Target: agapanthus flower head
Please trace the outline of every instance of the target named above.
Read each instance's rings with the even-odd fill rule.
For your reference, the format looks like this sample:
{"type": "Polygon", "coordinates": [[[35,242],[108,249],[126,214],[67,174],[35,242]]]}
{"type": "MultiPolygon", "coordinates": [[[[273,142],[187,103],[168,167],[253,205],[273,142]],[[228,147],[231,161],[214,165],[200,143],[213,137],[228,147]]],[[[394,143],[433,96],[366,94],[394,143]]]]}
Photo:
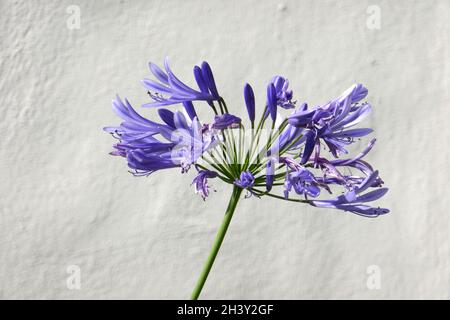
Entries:
{"type": "Polygon", "coordinates": [[[191,88],[174,75],[166,58],[163,69],[152,63],[148,66],[156,80],[147,79],[143,81],[153,101],[144,105],[157,108],[158,120],[152,120],[139,114],[126,99],[122,101],[119,97],[113,100],[113,109],[122,120],[121,125],[103,128],[118,141],[113,146],[112,155],[125,158],[132,174],[136,176],[147,176],[164,169],[177,168],[184,174],[191,174],[194,168],[197,173],[192,181],[196,192],[204,201],[210,194],[209,180],[215,178],[232,186],[233,191],[211,252],[192,295],[192,299],[197,299],[202,289],[224,237],[242,192],[246,191],[245,198],[265,196],[288,201],[307,204],[319,208],[330,208],[366,217],[375,217],[388,213],[388,209],[371,204],[385,195],[388,191],[378,173],[364,158],[374,147],[375,139],[371,139],[367,147],[355,156],[339,157],[348,152],[347,147],[358,139],[372,133],[373,129],[356,127],[372,110],[371,104],[362,101],[369,92],[362,84],[356,84],[337,97],[324,104],[311,108],[304,102],[297,107],[287,79],[281,76],[274,77],[265,89],[260,119],[256,122],[255,94],[249,83],[244,85],[244,99],[250,123],[251,130],[245,131],[246,123],[229,111],[224,99],[219,95],[211,68],[206,61],[193,68],[194,77],[199,89],[191,88]],[[199,118],[193,103],[208,105],[213,112],[210,116],[199,118]],[[289,109],[290,114],[285,118],[285,109],[289,109]]]}
{"type": "Polygon", "coordinates": [[[206,61],[193,68],[194,77],[199,89],[191,88],[175,76],[166,58],[163,69],[150,62],[150,69],[155,79],[146,79],[142,82],[149,90],[153,101],[145,105],[155,107],[160,120],[151,120],[139,114],[126,99],[122,101],[118,96],[113,102],[113,110],[124,120],[119,126],[104,128],[118,140],[111,154],[125,158],[133,175],[149,175],[157,171],[170,168],[179,168],[182,173],[187,173],[193,165],[198,172],[193,181],[196,191],[204,200],[209,194],[208,179],[215,178],[258,197],[267,196],[306,203],[316,207],[334,208],[370,217],[385,214],[388,210],[369,205],[388,191],[378,173],[364,158],[374,148],[375,138],[359,155],[340,158],[342,154],[348,153],[347,147],[356,140],[372,133],[373,129],[357,127],[362,120],[371,113],[371,104],[362,101],[369,92],[362,84],[353,85],[342,94],[326,103],[310,108],[306,102],[296,105],[287,79],[281,76],[272,77],[263,94],[261,113],[258,123],[256,113],[255,93],[249,83],[244,86],[244,100],[250,122],[251,131],[245,132],[245,121],[230,112],[223,98],[219,95],[211,68],[206,61]],[[214,113],[200,121],[193,103],[209,105],[214,113]],[[340,188],[344,194],[328,198],[340,188]],[[291,109],[289,114],[283,115],[286,109],[291,109]]]}

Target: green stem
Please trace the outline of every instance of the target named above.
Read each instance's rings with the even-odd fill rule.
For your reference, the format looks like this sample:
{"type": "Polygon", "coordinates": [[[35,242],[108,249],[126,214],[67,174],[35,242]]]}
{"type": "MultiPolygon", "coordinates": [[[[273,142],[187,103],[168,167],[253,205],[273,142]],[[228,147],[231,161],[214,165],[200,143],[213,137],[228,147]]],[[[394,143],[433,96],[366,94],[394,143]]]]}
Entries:
{"type": "Polygon", "coordinates": [[[217,234],[212,248],[201,273],[198,279],[194,289],[191,296],[191,300],[197,300],[200,294],[215,260],[225,236],[226,233],[239,199],[242,192],[242,189],[235,186],[234,185],[232,194],[224,217],[217,234]]]}

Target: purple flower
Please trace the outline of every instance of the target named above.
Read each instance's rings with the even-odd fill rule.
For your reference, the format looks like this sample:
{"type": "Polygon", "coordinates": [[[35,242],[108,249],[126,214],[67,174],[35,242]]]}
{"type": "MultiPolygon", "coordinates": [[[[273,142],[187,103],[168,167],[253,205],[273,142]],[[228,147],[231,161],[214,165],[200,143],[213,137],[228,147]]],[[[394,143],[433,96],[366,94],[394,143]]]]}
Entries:
{"type": "Polygon", "coordinates": [[[206,86],[214,99],[214,100],[218,100],[220,97],[217,89],[216,86],[214,78],[210,65],[205,61],[201,63],[201,67],[203,78],[206,84],[206,86]]]}
{"type": "Polygon", "coordinates": [[[254,185],[255,179],[253,175],[250,171],[245,171],[240,174],[240,178],[235,180],[234,183],[237,186],[244,189],[251,189],[254,185]]]}
{"type": "Polygon", "coordinates": [[[255,95],[251,86],[247,83],[244,88],[244,98],[252,130],[248,136],[244,130],[246,124],[239,118],[229,112],[225,100],[219,95],[211,68],[206,61],[192,69],[198,89],[188,86],[174,75],[166,57],[163,70],[153,63],[148,64],[155,79],[144,79],[143,83],[153,101],[143,106],[158,107],[159,120],[149,120],[137,113],[126,99],[122,101],[118,96],[113,102],[113,109],[123,120],[119,126],[103,128],[118,140],[111,154],[125,158],[134,175],[146,176],[156,171],[171,168],[181,168],[181,173],[186,173],[193,165],[197,172],[191,184],[195,185],[195,192],[205,200],[211,191],[207,179],[218,178],[234,187],[227,209],[211,252],[191,297],[197,300],[220,247],[238,202],[245,188],[246,198],[253,195],[259,198],[263,196],[309,204],[316,207],[331,208],[350,212],[367,217],[374,217],[388,213],[388,209],[376,207],[368,203],[382,198],[389,189],[382,187],[383,181],[369,163],[363,159],[373,148],[375,139],[360,153],[352,157],[338,158],[355,139],[372,133],[371,128],[355,128],[371,111],[371,105],[359,102],[366,97],[368,90],[360,84],[352,86],[341,95],[325,104],[309,109],[307,104],[303,103],[297,108],[287,79],[278,75],[272,78],[266,89],[264,111],[255,129],[255,95]],[[193,102],[208,104],[214,113],[205,123],[200,122],[193,102]],[[285,112],[281,109],[294,109],[286,120],[281,121],[274,131],[279,110],[285,112]],[[162,107],[180,103],[185,109],[173,111],[162,107]],[[337,195],[327,199],[322,193],[322,189],[331,194],[334,189],[342,190],[337,195]],[[328,157],[321,149],[322,144],[327,146],[333,157],[328,157]],[[272,125],[267,138],[264,133],[272,125]],[[270,114],[272,122],[266,121],[270,114]]]}
{"type": "Polygon", "coordinates": [[[269,192],[271,191],[274,181],[274,172],[275,160],[272,158],[270,158],[266,165],[266,191],[269,192]]]}
{"type": "Polygon", "coordinates": [[[214,147],[218,142],[215,136],[207,132],[202,132],[202,126],[196,118],[189,122],[180,111],[174,113],[165,109],[159,109],[158,112],[164,123],[157,123],[142,117],[135,111],[127,100],[123,103],[118,96],[113,102],[113,110],[124,120],[119,127],[107,127],[103,129],[110,133],[120,141],[114,145],[114,150],[111,154],[127,158],[128,166],[134,170],[133,174],[138,175],[148,175],[156,171],[169,168],[181,167],[183,172],[187,171],[191,165],[206,151],[214,147]]]}
{"type": "Polygon", "coordinates": [[[198,67],[194,68],[194,75],[198,85],[199,85],[200,91],[190,88],[174,75],[169,65],[168,58],[166,58],[164,62],[165,72],[155,64],[150,62],[149,66],[150,70],[157,80],[145,79],[142,82],[145,87],[149,89],[149,95],[155,101],[142,105],[145,107],[156,107],[169,105],[198,100],[203,101],[210,101],[217,100],[221,97],[218,94],[211,69],[208,63],[203,62],[201,68],[198,67]]]}
{"type": "Polygon", "coordinates": [[[110,129],[114,129],[112,133],[123,133],[127,129],[134,131],[133,133],[139,134],[145,131],[146,132],[150,131],[155,132],[160,128],[160,124],[154,122],[139,115],[132,107],[126,98],[124,104],[118,95],[116,98],[112,100],[113,106],[113,111],[120,117],[124,120],[120,127],[106,127],[109,128],[105,131],[111,132],[110,129]]]}
{"type": "MultiPolygon", "coordinates": [[[[198,89],[189,87],[174,75],[166,57],[163,70],[151,62],[149,66],[154,78],[142,80],[154,101],[143,106],[156,107],[160,120],[150,120],[137,113],[126,99],[122,101],[118,96],[113,102],[113,109],[123,120],[119,126],[103,128],[118,140],[110,154],[125,158],[132,174],[139,176],[148,175],[156,171],[171,168],[180,168],[183,174],[193,166],[197,169],[197,175],[193,180],[196,192],[205,200],[209,193],[208,179],[218,177],[225,182],[234,185],[234,190],[247,189],[247,196],[266,196],[308,203],[317,207],[333,208],[371,217],[390,212],[386,209],[373,207],[368,203],[382,197],[388,189],[382,187],[384,183],[376,171],[364,158],[374,146],[375,139],[371,140],[368,146],[356,156],[339,158],[356,139],[371,134],[372,129],[355,127],[371,112],[371,105],[362,101],[369,92],[362,84],[355,84],[337,97],[324,104],[309,109],[306,103],[296,106],[288,80],[280,76],[273,77],[266,88],[265,110],[255,130],[250,135],[242,134],[246,124],[238,117],[230,113],[224,99],[219,95],[211,68],[206,61],[192,69],[198,89]],[[282,121],[279,126],[266,137],[262,134],[268,129],[267,119],[270,115],[273,130],[277,119],[279,108],[294,109],[286,121],[282,121]],[[214,112],[206,122],[200,123],[193,102],[209,104],[214,112]],[[322,189],[331,195],[335,188],[343,190],[343,194],[331,199],[322,198],[322,189]],[[173,111],[163,106],[181,104],[185,109],[173,111]],[[322,150],[324,144],[330,152],[332,157],[322,150]],[[274,193],[274,189],[280,189],[281,196],[274,193]],[[222,130],[239,128],[239,132],[232,130],[226,132],[222,130]],[[295,199],[297,194],[306,199],[295,199]],[[216,100],[221,110],[216,109],[216,100]]],[[[244,99],[251,127],[255,129],[255,94],[248,82],[244,87],[244,99]]]]}
{"type": "Polygon", "coordinates": [[[289,124],[306,129],[305,135],[305,144],[301,162],[303,164],[309,160],[315,148],[317,151],[315,158],[319,157],[319,139],[322,139],[329,148],[330,152],[336,157],[341,153],[347,153],[345,146],[351,144],[354,138],[364,136],[369,134],[374,130],[367,128],[349,129],[361,121],[371,112],[371,106],[366,103],[362,105],[356,103],[364,98],[368,90],[361,85],[354,85],[346,91],[338,98],[324,105],[311,110],[304,108],[294,113],[288,117],[289,124]]]}
{"type": "Polygon", "coordinates": [[[190,118],[192,120],[197,117],[197,115],[192,102],[190,101],[186,101],[182,103],[186,112],[190,118]]]}
{"type": "Polygon", "coordinates": [[[181,166],[183,172],[188,171],[191,165],[195,163],[203,154],[205,152],[215,147],[219,141],[215,134],[207,129],[205,132],[204,128],[195,117],[190,124],[181,112],[175,112],[174,117],[175,129],[171,133],[170,139],[175,145],[171,150],[171,157],[173,161],[181,166]]]}
{"type": "Polygon", "coordinates": [[[160,141],[155,138],[158,133],[162,132],[167,135],[170,135],[171,128],[166,124],[161,124],[147,119],[139,115],[131,106],[127,99],[125,99],[125,104],[118,96],[113,101],[113,109],[116,114],[124,120],[118,127],[105,127],[104,130],[112,134],[115,138],[119,140],[119,143],[114,146],[116,150],[111,153],[114,155],[125,156],[127,150],[131,150],[141,148],[158,150],[162,152],[173,146],[171,143],[162,145],[160,141]]]}
{"type": "MultiPolygon", "coordinates": [[[[359,170],[366,176],[370,175],[375,171],[367,162],[362,159],[373,147],[377,139],[372,139],[367,147],[358,155],[350,159],[327,160],[327,159],[320,157],[316,159],[316,164],[321,168],[324,173],[324,177],[319,180],[322,182],[328,184],[340,184],[350,189],[355,185],[360,183],[365,179],[362,177],[351,175],[344,175],[339,172],[338,168],[343,166],[355,168],[359,170]]],[[[385,182],[378,176],[372,183],[371,187],[379,187],[385,182]]]]}
{"type": "Polygon", "coordinates": [[[334,199],[328,200],[315,200],[310,202],[311,205],[324,208],[333,208],[351,212],[360,215],[368,217],[375,217],[389,212],[389,210],[384,208],[374,207],[364,204],[365,203],[377,200],[386,194],[389,188],[380,188],[363,194],[361,193],[371,187],[378,177],[378,171],[374,171],[368,176],[358,185],[351,190],[342,195],[341,195],[334,199]]]}
{"type": "Polygon", "coordinates": [[[273,83],[269,83],[268,87],[267,88],[267,101],[268,113],[269,113],[274,123],[276,121],[277,111],[277,100],[276,91],[275,87],[273,83]]]}
{"type": "Polygon", "coordinates": [[[288,198],[289,192],[293,189],[297,194],[302,195],[308,196],[315,197],[319,196],[320,192],[319,183],[311,172],[304,168],[298,168],[298,169],[286,174],[284,186],[284,192],[285,198],[288,198]]]}
{"type": "Polygon", "coordinates": [[[251,122],[253,127],[253,125],[255,120],[255,98],[253,90],[251,86],[247,83],[244,88],[244,97],[248,114],[250,121],[251,122]]]}
{"type": "Polygon", "coordinates": [[[197,193],[205,200],[208,195],[209,195],[209,187],[207,182],[207,178],[214,178],[218,176],[217,172],[206,170],[199,170],[198,175],[196,176],[192,182],[192,184],[195,184],[195,192],[197,193]]]}
{"type": "Polygon", "coordinates": [[[218,115],[214,117],[214,121],[211,128],[219,130],[230,128],[237,128],[239,127],[241,123],[241,119],[233,115],[226,113],[222,115],[218,115]]]}
{"type": "Polygon", "coordinates": [[[293,94],[292,90],[288,90],[289,82],[288,80],[281,76],[275,76],[271,81],[274,85],[276,93],[276,104],[281,107],[285,109],[290,109],[295,108],[295,102],[292,101],[293,95],[293,94]]]}
{"type": "Polygon", "coordinates": [[[366,97],[368,93],[368,89],[361,84],[355,84],[349,88],[340,95],[337,100],[342,103],[347,97],[351,97],[351,103],[355,103],[360,101],[366,97]]]}

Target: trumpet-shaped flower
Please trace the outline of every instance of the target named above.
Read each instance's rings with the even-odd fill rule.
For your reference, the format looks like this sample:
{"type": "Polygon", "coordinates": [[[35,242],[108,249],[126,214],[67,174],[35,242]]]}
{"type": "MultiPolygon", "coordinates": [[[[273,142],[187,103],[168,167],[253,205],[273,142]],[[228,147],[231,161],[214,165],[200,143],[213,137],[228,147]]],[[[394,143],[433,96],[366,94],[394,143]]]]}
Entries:
{"type": "Polygon", "coordinates": [[[361,85],[354,85],[336,99],[322,106],[317,107],[311,110],[305,109],[294,113],[287,118],[291,125],[306,129],[304,150],[301,163],[306,163],[310,158],[314,150],[320,150],[320,148],[316,148],[322,139],[328,147],[333,156],[337,158],[340,153],[348,153],[344,147],[354,142],[354,138],[362,137],[370,134],[373,130],[369,128],[364,128],[350,129],[366,117],[371,111],[371,107],[368,103],[360,104],[356,103],[364,98],[368,90],[361,85]]]}
{"type": "Polygon", "coordinates": [[[157,81],[147,78],[142,81],[143,85],[149,90],[149,95],[155,101],[142,105],[145,107],[157,107],[187,102],[191,102],[196,100],[205,101],[209,101],[218,100],[220,97],[217,90],[211,69],[207,62],[203,62],[201,68],[197,67],[194,68],[194,75],[200,90],[199,91],[190,87],[184,83],[174,74],[169,65],[168,57],[164,62],[164,72],[160,67],[153,63],[148,64],[150,69],[157,81]]]}
{"type": "Polygon", "coordinates": [[[202,197],[204,201],[209,194],[209,188],[207,180],[209,178],[215,178],[218,176],[217,172],[206,170],[199,170],[198,175],[194,178],[193,182],[191,183],[195,185],[196,194],[197,192],[202,197]]]}
{"type": "Polygon", "coordinates": [[[301,170],[291,172],[287,174],[284,186],[285,187],[284,194],[287,199],[291,190],[293,188],[295,192],[300,195],[310,196],[316,198],[320,193],[319,183],[315,178],[313,174],[306,169],[299,169],[301,170]]]}
{"type": "Polygon", "coordinates": [[[365,203],[377,200],[386,194],[388,190],[387,188],[379,188],[364,194],[361,193],[374,185],[373,184],[376,180],[378,176],[378,171],[374,171],[368,176],[358,185],[351,190],[342,195],[341,195],[334,199],[328,200],[315,200],[310,202],[313,206],[325,208],[333,208],[351,212],[360,215],[367,217],[375,217],[389,212],[389,210],[385,208],[373,207],[365,204],[365,203]]]}
{"type": "Polygon", "coordinates": [[[274,86],[276,95],[276,104],[281,107],[285,109],[290,109],[295,108],[295,100],[294,102],[292,101],[293,97],[293,91],[288,89],[289,85],[289,81],[285,78],[281,76],[275,76],[271,81],[271,82],[274,86]]]}
{"type": "Polygon", "coordinates": [[[187,171],[192,164],[206,151],[214,147],[218,143],[218,138],[209,132],[204,132],[200,123],[195,117],[191,122],[179,111],[174,112],[164,109],[159,109],[159,115],[164,123],[158,123],[144,118],[137,113],[128,101],[123,102],[118,96],[113,102],[113,109],[124,121],[117,127],[106,127],[104,130],[114,135],[119,141],[114,147],[113,155],[121,156],[126,158],[129,166],[135,175],[148,175],[156,171],[169,168],[181,167],[183,172],[187,171]]]}

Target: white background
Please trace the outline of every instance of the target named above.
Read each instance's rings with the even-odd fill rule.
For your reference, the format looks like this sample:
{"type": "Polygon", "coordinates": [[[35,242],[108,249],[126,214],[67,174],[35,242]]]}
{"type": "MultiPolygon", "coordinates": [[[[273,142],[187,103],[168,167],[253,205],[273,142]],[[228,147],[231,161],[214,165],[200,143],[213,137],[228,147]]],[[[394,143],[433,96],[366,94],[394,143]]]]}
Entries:
{"type": "MultiPolygon", "coordinates": [[[[265,84],[276,73],[289,78],[297,100],[316,104],[326,102],[357,81],[369,87],[369,99],[375,110],[365,124],[376,129],[377,145],[367,159],[380,171],[390,191],[378,204],[391,209],[391,214],[370,220],[343,212],[316,208],[267,198],[241,200],[222,248],[203,291],[202,298],[307,299],[336,299],[449,298],[450,252],[449,149],[450,1],[190,1],[0,1],[0,109],[0,298],[143,298],[188,298],[210,248],[232,189],[218,180],[210,183],[217,191],[204,203],[190,185],[194,172],[182,176],[177,169],[157,173],[148,178],[136,178],[127,173],[125,160],[107,155],[114,140],[100,128],[121,122],[112,112],[110,102],[116,93],[127,96],[136,107],[149,100],[138,80],[148,75],[147,61],[161,62],[166,55],[170,56],[175,73],[193,85],[192,66],[206,59],[212,66],[220,92],[236,115],[246,116],[241,89],[247,80],[254,86],[260,110],[264,101],[265,84]],[[69,290],[67,267],[77,264],[81,271],[81,290],[69,290]],[[381,289],[369,290],[367,268],[373,264],[380,268],[381,289]],[[80,29],[70,29],[73,14],[65,11],[71,4],[80,7],[80,29]],[[370,28],[371,4],[380,8],[380,29],[370,28]]],[[[143,114],[153,117],[155,110],[142,110],[143,114]]]]}

